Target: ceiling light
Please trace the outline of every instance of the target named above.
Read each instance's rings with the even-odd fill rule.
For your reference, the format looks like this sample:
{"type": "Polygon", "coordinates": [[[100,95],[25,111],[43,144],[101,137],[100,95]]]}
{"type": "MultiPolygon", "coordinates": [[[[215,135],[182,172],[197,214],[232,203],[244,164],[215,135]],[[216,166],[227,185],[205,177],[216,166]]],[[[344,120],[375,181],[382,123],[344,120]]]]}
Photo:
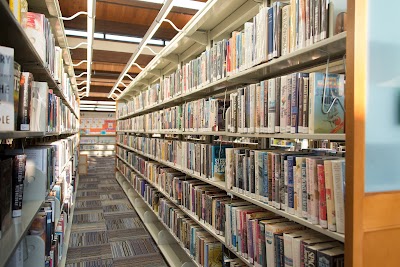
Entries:
{"type": "MultiPolygon", "coordinates": [[[[66,35],[69,36],[85,37],[86,39],[87,35],[87,32],[75,30],[70,30],[66,29],[65,32],[66,35]]],[[[102,33],[94,33],[94,38],[103,39],[104,39],[104,34],[102,33]]]]}
{"type": "Polygon", "coordinates": [[[96,108],[95,111],[106,111],[111,112],[116,110],[114,109],[108,109],[100,108],[96,108]]]}
{"type": "Polygon", "coordinates": [[[80,108],[80,110],[87,111],[93,111],[96,109],[94,108],[80,108]]]}
{"type": "MultiPolygon", "coordinates": [[[[126,36],[111,34],[105,34],[105,39],[108,40],[119,41],[135,43],[140,43],[142,40],[142,38],[130,36],[126,36]]],[[[160,46],[164,45],[164,41],[155,39],[152,39],[148,41],[148,44],[156,45],[160,45],[160,46]]]]}
{"type": "Polygon", "coordinates": [[[97,105],[95,104],[106,105],[115,105],[115,102],[111,101],[101,101],[85,100],[81,100],[80,102],[81,106],[86,104],[90,104],[97,105]]]}

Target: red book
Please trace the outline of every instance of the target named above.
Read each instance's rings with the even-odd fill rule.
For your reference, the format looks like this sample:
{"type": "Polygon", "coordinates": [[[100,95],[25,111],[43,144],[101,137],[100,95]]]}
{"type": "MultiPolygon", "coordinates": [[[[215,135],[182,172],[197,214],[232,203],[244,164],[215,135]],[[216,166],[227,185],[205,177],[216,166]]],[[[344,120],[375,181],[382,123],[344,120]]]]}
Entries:
{"type": "Polygon", "coordinates": [[[318,182],[319,200],[319,223],[323,228],[327,228],[328,227],[327,222],[327,206],[326,197],[325,178],[324,165],[322,164],[318,164],[317,167],[318,182]]]}

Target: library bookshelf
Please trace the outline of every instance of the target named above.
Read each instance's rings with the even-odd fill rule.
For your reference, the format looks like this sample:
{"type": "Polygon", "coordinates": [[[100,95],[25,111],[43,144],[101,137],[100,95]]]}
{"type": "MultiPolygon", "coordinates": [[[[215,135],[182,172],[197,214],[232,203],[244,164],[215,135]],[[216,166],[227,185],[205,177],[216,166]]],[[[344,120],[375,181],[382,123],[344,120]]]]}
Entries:
{"type": "MultiPolygon", "coordinates": [[[[238,71],[229,73],[219,79],[206,82],[189,89],[185,92],[181,91],[148,103],[134,102],[133,108],[125,108],[146,90],[151,90],[153,84],[162,83],[165,76],[170,75],[206,50],[212,49],[214,44],[224,38],[228,38],[233,31],[242,29],[244,24],[256,16],[260,9],[258,3],[238,0],[230,1],[228,7],[226,1],[208,1],[204,10],[195,15],[191,21],[178,33],[168,46],[164,48],[126,88],[117,98],[117,120],[120,124],[117,130],[117,148],[116,162],[125,166],[133,171],[134,175],[144,180],[170,201],[188,217],[194,221],[204,230],[224,245],[246,265],[254,266],[249,259],[225,242],[225,237],[217,234],[215,230],[183,206],[178,204],[166,191],[153,181],[144,175],[118,153],[118,149],[123,149],[143,158],[174,170],[224,191],[229,196],[237,198],[274,213],[339,242],[347,244],[348,235],[331,231],[311,222],[266,203],[252,196],[228,188],[224,181],[215,181],[173,162],[167,161],[125,144],[118,139],[129,136],[194,142],[189,138],[195,136],[200,140],[208,144],[217,143],[213,138],[218,137],[224,137],[230,140],[237,138],[247,138],[260,141],[274,139],[287,139],[348,142],[347,134],[269,133],[242,133],[223,130],[219,131],[186,129],[181,123],[180,127],[168,129],[156,126],[157,130],[140,126],[133,129],[121,123],[156,112],[160,112],[193,101],[214,97],[226,98],[227,94],[234,92],[240,87],[256,83],[264,80],[278,77],[296,72],[325,72],[328,67],[330,73],[346,73],[346,49],[349,31],[340,33],[263,63],[254,65],[238,71]]],[[[124,180],[125,186],[135,191],[133,182],[122,170],[117,168],[117,180],[124,180]]],[[[345,255],[352,254],[346,245],[345,255]]],[[[346,205],[346,226],[349,219],[346,205]]],[[[350,129],[346,122],[346,133],[350,129]]],[[[347,99],[349,93],[346,89],[345,94],[347,99]]],[[[182,242],[178,238],[176,243],[182,242]]],[[[346,182],[350,179],[347,175],[346,182]]],[[[262,149],[271,148],[267,146],[262,149]]],[[[350,260],[345,256],[346,261],[350,260]]],[[[351,230],[346,229],[346,233],[351,230]]]]}
{"type": "MultiPolygon", "coordinates": [[[[32,73],[36,81],[47,82],[48,86],[71,113],[72,126],[63,126],[61,131],[0,131],[0,152],[6,151],[18,153],[24,153],[24,149],[33,148],[56,142],[72,142],[67,152],[63,152],[64,160],[58,170],[58,176],[53,175],[54,181],[63,179],[73,173],[75,185],[71,193],[71,199],[55,200],[54,215],[54,222],[56,227],[61,217],[61,211],[64,201],[68,201],[69,217],[63,216],[65,220],[65,229],[63,243],[59,245],[63,248],[59,266],[65,266],[66,257],[75,203],[76,184],[79,179],[78,168],[79,134],[77,126],[79,125],[79,102],[77,94],[77,87],[70,53],[64,30],[58,1],[33,0],[29,2],[29,11],[44,14],[49,20],[54,34],[55,44],[61,48],[64,67],[70,82],[70,86],[66,88],[56,80],[29,39],[23,28],[11,12],[7,1],[0,1],[0,22],[7,27],[0,28],[1,45],[14,49],[14,58],[21,66],[24,71],[32,73]]],[[[24,252],[23,263],[17,266],[39,266],[44,264],[44,255],[45,245],[42,239],[28,234],[36,216],[41,212],[43,205],[56,185],[56,183],[49,185],[47,180],[38,177],[34,179],[25,179],[22,206],[22,215],[12,219],[11,227],[4,231],[0,240],[0,266],[5,266],[23,242],[25,247],[29,247],[29,251],[24,252]]]]}

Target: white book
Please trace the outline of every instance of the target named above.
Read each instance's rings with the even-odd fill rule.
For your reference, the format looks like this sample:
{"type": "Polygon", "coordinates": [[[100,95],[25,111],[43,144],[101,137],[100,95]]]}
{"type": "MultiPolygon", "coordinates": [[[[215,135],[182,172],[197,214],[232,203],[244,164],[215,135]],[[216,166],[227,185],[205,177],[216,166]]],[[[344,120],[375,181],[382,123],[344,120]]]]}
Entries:
{"type": "Polygon", "coordinates": [[[281,56],[283,56],[289,53],[290,51],[290,5],[287,5],[282,8],[282,23],[281,28],[282,26],[281,46],[281,56]]]}
{"type": "Polygon", "coordinates": [[[280,133],[286,133],[287,121],[287,110],[288,106],[287,91],[287,76],[282,76],[281,79],[281,84],[280,91],[281,89],[280,96],[280,121],[280,133]]]}
{"type": "Polygon", "coordinates": [[[332,171],[334,191],[334,197],[336,216],[336,229],[338,233],[345,234],[345,217],[344,194],[345,166],[345,162],[344,158],[339,160],[332,160],[332,171]]]}
{"type": "Polygon", "coordinates": [[[38,82],[34,81],[32,84],[31,99],[31,111],[30,130],[33,131],[46,132],[47,123],[48,97],[48,86],[47,82],[38,82]]]}
{"type": "Polygon", "coordinates": [[[332,161],[328,160],[324,161],[325,183],[326,196],[327,214],[328,230],[332,231],[336,231],[336,216],[334,200],[333,175],[332,177],[332,161]]]}
{"type": "Polygon", "coordinates": [[[0,62],[0,108],[1,112],[0,117],[0,131],[14,131],[15,125],[14,100],[14,49],[2,46],[0,46],[0,54],[2,59],[0,62]]]}
{"type": "Polygon", "coordinates": [[[276,110],[275,95],[275,79],[273,78],[268,80],[268,133],[274,133],[275,131],[275,114],[276,110]]]}

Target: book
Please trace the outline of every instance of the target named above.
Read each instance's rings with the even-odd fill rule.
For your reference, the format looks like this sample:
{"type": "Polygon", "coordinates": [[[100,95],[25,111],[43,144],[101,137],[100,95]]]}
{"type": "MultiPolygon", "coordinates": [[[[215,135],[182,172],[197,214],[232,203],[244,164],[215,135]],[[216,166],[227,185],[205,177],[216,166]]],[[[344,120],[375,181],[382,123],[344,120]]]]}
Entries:
{"type": "Polygon", "coordinates": [[[13,156],[13,160],[12,183],[12,198],[13,202],[12,209],[13,209],[12,213],[12,217],[18,217],[22,216],[23,192],[24,194],[24,184],[26,169],[26,155],[22,154],[21,155],[17,155],[13,156]]]}
{"type": "Polygon", "coordinates": [[[339,160],[332,160],[332,171],[334,194],[335,211],[336,217],[336,232],[344,234],[345,230],[345,201],[344,197],[345,189],[344,191],[345,179],[345,162],[343,158],[339,160]]]}
{"type": "Polygon", "coordinates": [[[0,185],[1,183],[0,192],[0,239],[5,232],[10,228],[12,221],[12,169],[13,163],[11,158],[0,159],[0,185]]]}
{"type": "Polygon", "coordinates": [[[20,83],[19,98],[17,125],[18,126],[17,130],[24,131],[28,131],[30,130],[31,108],[31,93],[33,80],[33,76],[31,73],[27,72],[22,72],[21,77],[20,83]]]}
{"type": "Polygon", "coordinates": [[[38,82],[34,81],[32,84],[31,99],[31,110],[30,131],[36,131],[45,132],[47,125],[47,119],[48,97],[47,99],[48,93],[48,86],[47,82],[38,82]]]}
{"type": "Polygon", "coordinates": [[[0,120],[0,131],[14,131],[15,120],[14,107],[14,49],[2,46],[0,46],[0,95],[0,107],[1,111],[0,120]]]}
{"type": "Polygon", "coordinates": [[[317,252],[317,256],[318,266],[322,266],[331,267],[335,266],[336,267],[344,267],[344,251],[342,247],[335,247],[330,249],[319,251],[317,252]]]}
{"type": "Polygon", "coordinates": [[[310,73],[309,80],[309,134],[322,133],[344,133],[344,126],[345,122],[344,111],[344,75],[336,74],[329,74],[326,78],[324,73],[310,73]]]}
{"type": "Polygon", "coordinates": [[[35,47],[36,51],[42,60],[45,65],[46,61],[46,52],[45,25],[45,16],[42,14],[31,12],[26,12],[26,22],[22,25],[24,29],[26,34],[34,47],[35,47]]]}
{"type": "Polygon", "coordinates": [[[21,71],[21,67],[18,63],[14,61],[14,93],[13,91],[14,99],[14,130],[18,130],[18,126],[17,121],[18,116],[19,98],[20,87],[21,71]]]}
{"type": "Polygon", "coordinates": [[[336,231],[336,222],[335,199],[334,185],[333,178],[332,165],[332,161],[326,160],[324,162],[325,185],[326,198],[327,214],[327,228],[331,231],[336,231]]]}

